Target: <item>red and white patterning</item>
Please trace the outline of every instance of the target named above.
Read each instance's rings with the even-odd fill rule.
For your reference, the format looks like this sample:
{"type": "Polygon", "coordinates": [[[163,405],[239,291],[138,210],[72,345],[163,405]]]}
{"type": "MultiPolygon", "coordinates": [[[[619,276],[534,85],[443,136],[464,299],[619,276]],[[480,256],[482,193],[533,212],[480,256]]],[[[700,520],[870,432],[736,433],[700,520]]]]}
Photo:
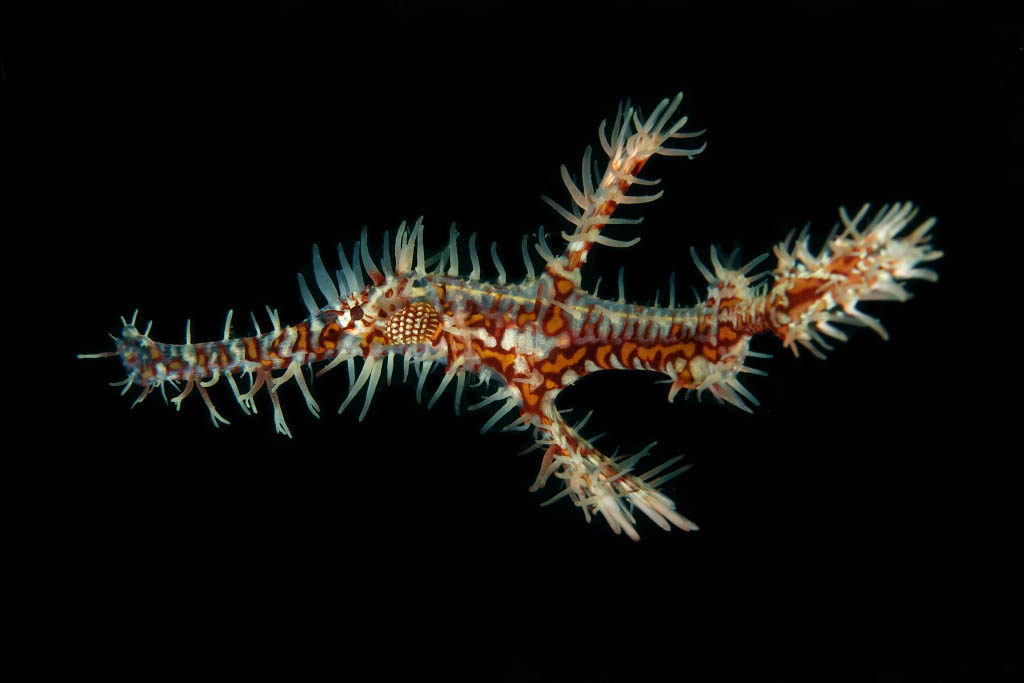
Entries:
{"type": "Polygon", "coordinates": [[[609,133],[602,122],[598,135],[608,163],[597,178],[589,147],[583,157],[581,184],[574,183],[564,165],[561,174],[575,206],[572,212],[545,198],[572,227],[560,235],[567,247],[556,257],[541,230],[533,247],[544,260],[543,270],[535,273],[525,237],[522,246],[528,277],[510,285],[493,243],[489,252],[499,277],[483,282],[475,235],[468,238],[469,273],[460,264],[457,233],[452,225],[447,246],[430,258],[425,257],[423,222],[399,226],[393,243],[385,234],[379,269],[370,254],[365,230],[349,256],[339,245],[340,268],[332,278],[314,247],[313,268],[316,284],[326,303],[320,306],[300,273],[299,286],[310,317],[294,325],[282,326],[276,312],[268,310],[272,330],[247,337],[230,337],[231,312],[221,340],[177,345],[156,342],[135,327],[135,316],[124,324],[115,351],[79,357],[119,356],[127,373],[123,388],[141,387],[136,403],[169,383],[181,390],[172,400],[177,405],[194,390],[202,396],[215,426],[224,420],[206,390],[225,377],[242,411],[249,415],[260,388],[266,388],[273,405],[276,431],[290,437],[278,396],[281,386],[293,379],[314,415],[320,410],[303,377],[303,366],[323,362],[318,375],[346,362],[351,386],[339,413],[366,388],[359,420],[365,416],[383,373],[390,379],[399,358],[406,378],[413,363],[418,371],[417,400],[435,363],[445,372],[429,400],[431,406],[453,382],[458,412],[467,375],[498,388],[469,409],[497,405],[483,431],[512,414],[504,429],[532,430],[543,457],[533,491],[555,476],[563,486],[555,498],[568,497],[588,518],[599,513],[614,531],[637,539],[635,509],[663,528],[697,529],[658,488],[682,470],[677,457],[644,472],[637,466],[650,450],[611,458],[593,446],[554,406],[559,392],[585,375],[606,370],[653,370],[669,376],[669,401],[681,390],[706,392],[745,411],[758,402],[740,382],[742,373],[765,374],[748,366],[751,338],[759,333],[773,334],[795,353],[802,347],[817,355],[828,346],[823,336],[846,339],[836,324],[866,325],[886,336],[879,322],[856,309],[859,300],[907,300],[903,281],[915,278],[936,280],[936,273],[919,265],[942,256],[927,244],[934,219],[924,220],[906,236],[899,237],[917,213],[910,203],[883,207],[868,218],[867,205],[851,217],[840,209],[841,227],[812,255],[805,233],[774,246],[775,268],[752,274],[768,253],[742,266],[725,262],[712,247],[709,268],[693,253],[697,267],[708,283],[706,298],[691,307],[677,306],[672,290],[666,308],[626,303],[620,280],[618,300],[603,299],[581,288],[581,269],[595,245],[627,247],[639,240],[619,241],[601,234],[606,225],[640,222],[612,216],[619,205],[655,201],[662,193],[631,195],[632,188],[657,184],[637,175],[653,155],[693,157],[704,150],[667,147],[671,140],[701,135],[682,131],[687,118],[674,118],[683,94],[664,100],[644,119],[632,107],[621,108],[609,133]],[[249,374],[248,390],[241,392],[234,375],[249,374]]]}

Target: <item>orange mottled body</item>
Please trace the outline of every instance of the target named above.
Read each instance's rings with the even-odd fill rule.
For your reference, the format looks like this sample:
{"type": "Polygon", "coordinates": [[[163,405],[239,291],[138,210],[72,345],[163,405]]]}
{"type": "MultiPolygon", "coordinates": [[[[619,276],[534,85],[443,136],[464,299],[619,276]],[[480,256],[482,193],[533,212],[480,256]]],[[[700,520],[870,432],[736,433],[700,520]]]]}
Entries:
{"type": "Polygon", "coordinates": [[[494,391],[469,409],[498,404],[482,432],[514,413],[503,429],[532,430],[543,456],[534,491],[554,475],[564,486],[554,498],[567,497],[588,517],[601,514],[614,531],[636,539],[636,509],[663,528],[696,529],[658,488],[685,468],[661,475],[678,457],[642,473],[635,467],[650,447],[632,455],[607,456],[579,433],[583,423],[569,424],[555,405],[560,391],[594,372],[644,370],[668,375],[670,401],[682,390],[708,393],[746,412],[758,402],[740,382],[742,373],[765,374],[748,366],[752,337],[771,332],[791,350],[829,348],[821,335],[846,338],[833,324],[852,323],[868,326],[885,335],[880,323],[856,309],[859,300],[904,300],[909,297],[901,282],[912,278],[935,279],[935,273],[917,265],[942,256],[927,245],[932,220],[924,222],[907,237],[896,237],[916,215],[911,204],[883,208],[864,229],[858,228],[867,207],[851,219],[842,211],[844,230],[812,256],[805,236],[775,246],[776,268],[749,275],[767,254],[741,267],[722,262],[712,247],[710,270],[691,252],[707,284],[707,294],[690,307],[677,307],[672,286],[667,308],[626,303],[621,276],[618,300],[604,300],[584,289],[580,272],[593,246],[627,247],[639,240],[621,241],[602,234],[605,226],[640,222],[614,216],[619,206],[654,201],[662,194],[630,195],[632,188],[657,184],[637,175],[653,155],[694,157],[704,149],[669,148],[669,141],[701,134],[682,132],[685,116],[671,123],[683,95],[662,101],[645,120],[631,108],[621,109],[608,136],[603,123],[598,134],[608,162],[603,173],[592,164],[590,149],[585,152],[578,186],[564,166],[561,175],[574,205],[572,212],[545,198],[572,228],[560,234],[566,249],[556,257],[541,229],[533,246],[544,262],[538,274],[524,239],[522,247],[527,277],[510,285],[493,244],[491,253],[498,279],[484,282],[474,236],[467,240],[471,270],[464,274],[454,224],[446,247],[428,259],[425,253],[423,224],[401,225],[392,244],[386,233],[379,268],[369,251],[366,230],[351,252],[338,248],[339,271],[329,273],[316,246],[313,250],[313,278],[326,303],[318,303],[300,273],[298,283],[310,316],[294,325],[282,326],[276,312],[268,310],[273,330],[249,336],[232,338],[230,311],[222,340],[192,344],[189,324],[184,345],[157,343],[126,320],[115,351],[92,356],[119,356],[126,371],[125,388],[141,386],[140,402],[155,388],[186,383],[172,400],[177,407],[194,389],[202,396],[214,425],[228,422],[217,412],[206,390],[224,376],[244,413],[255,412],[254,396],[265,387],[273,405],[275,430],[290,437],[279,397],[280,386],[294,381],[314,416],[320,411],[304,379],[304,367],[320,362],[320,375],[345,362],[351,382],[339,413],[365,390],[360,420],[366,416],[382,376],[389,382],[399,357],[405,378],[416,365],[418,401],[432,369],[444,370],[428,408],[454,383],[457,413],[468,375],[494,391]],[[248,391],[240,391],[233,376],[249,375],[248,391]]]}

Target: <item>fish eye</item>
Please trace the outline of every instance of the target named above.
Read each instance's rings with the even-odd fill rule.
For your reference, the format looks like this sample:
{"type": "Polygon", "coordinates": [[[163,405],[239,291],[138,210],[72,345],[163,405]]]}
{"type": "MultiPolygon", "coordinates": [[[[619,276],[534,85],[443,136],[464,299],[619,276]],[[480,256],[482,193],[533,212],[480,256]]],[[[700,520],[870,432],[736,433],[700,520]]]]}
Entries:
{"type": "Polygon", "coordinates": [[[353,321],[360,320],[363,316],[363,311],[360,305],[350,309],[351,319],[353,321]]]}

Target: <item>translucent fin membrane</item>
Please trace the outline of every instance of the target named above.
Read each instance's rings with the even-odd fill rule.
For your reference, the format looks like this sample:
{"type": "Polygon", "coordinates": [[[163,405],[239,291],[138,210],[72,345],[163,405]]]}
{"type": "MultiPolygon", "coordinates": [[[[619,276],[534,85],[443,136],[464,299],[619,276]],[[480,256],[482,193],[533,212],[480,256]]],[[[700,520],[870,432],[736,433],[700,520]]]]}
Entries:
{"type": "Polygon", "coordinates": [[[579,432],[589,418],[589,414],[576,426],[569,426],[560,413],[548,411],[549,423],[539,428],[535,448],[543,448],[544,452],[538,476],[530,490],[537,491],[553,476],[562,482],[563,490],[541,504],[546,505],[567,497],[583,511],[587,521],[600,513],[615,534],[623,533],[635,541],[641,538],[636,529],[637,521],[633,513],[636,508],[666,532],[674,526],[687,531],[698,529],[696,525],[675,511],[675,504],[657,489],[686,470],[688,466],[679,467],[659,476],[664,471],[676,465],[683,456],[678,456],[641,474],[633,474],[637,464],[650,453],[656,443],[651,443],[639,452],[621,456],[607,456],[593,446],[593,439],[585,439],[579,432]]]}
{"type": "Polygon", "coordinates": [[[639,237],[628,240],[614,239],[600,234],[605,225],[636,224],[643,220],[611,217],[616,207],[623,204],[641,204],[655,201],[663,195],[661,191],[647,195],[627,195],[633,184],[650,185],[659,182],[640,179],[636,175],[650,157],[656,154],[691,158],[702,151],[705,147],[681,149],[666,147],[669,140],[699,136],[703,132],[687,133],[680,132],[687,120],[684,116],[669,126],[682,100],[682,92],[671,100],[663,99],[648,118],[642,121],[638,112],[628,105],[625,109],[620,105],[610,137],[605,137],[606,122],[602,122],[599,131],[601,146],[609,160],[603,174],[592,173],[591,148],[587,148],[583,157],[581,172],[582,188],[574,182],[565,166],[561,167],[562,180],[578,213],[570,212],[548,197],[541,198],[576,229],[571,232],[561,232],[568,244],[566,256],[568,270],[576,269],[585,261],[587,252],[596,244],[612,247],[627,247],[637,244],[639,237]]]}
{"type": "Polygon", "coordinates": [[[784,345],[798,355],[798,346],[823,359],[822,349],[831,350],[822,335],[845,341],[848,337],[833,324],[849,324],[869,327],[886,340],[889,335],[879,321],[857,309],[859,301],[905,301],[911,297],[901,281],[912,279],[937,280],[936,272],[919,266],[942,257],[942,252],[933,249],[928,243],[935,218],[924,221],[906,237],[898,237],[916,216],[918,210],[910,203],[882,207],[862,231],[858,227],[870,208],[865,204],[852,220],[843,208],[839,211],[844,230],[834,230],[816,255],[810,248],[808,230],[805,226],[791,248],[792,233],[773,249],[778,261],[774,271],[775,283],[768,295],[769,305],[767,313],[774,330],[782,339],[784,345]],[[805,293],[810,285],[814,286],[814,298],[809,301],[805,293]],[[793,301],[799,301],[799,308],[794,307],[793,301]]]}
{"type": "Polygon", "coordinates": [[[866,326],[885,336],[881,322],[857,309],[859,301],[907,301],[907,280],[938,277],[926,264],[943,255],[928,244],[935,218],[925,220],[904,235],[918,213],[911,203],[885,206],[872,215],[866,205],[852,216],[840,208],[839,221],[818,250],[812,250],[806,228],[775,246],[776,267],[756,272],[769,254],[743,262],[713,246],[704,261],[690,249],[696,269],[706,281],[707,293],[690,308],[676,308],[675,274],[668,275],[668,309],[640,305],[626,303],[623,269],[618,271],[617,301],[599,299],[583,290],[580,269],[594,245],[623,248],[638,244],[639,235],[604,235],[607,225],[638,225],[641,218],[613,216],[620,205],[640,205],[660,199],[662,190],[630,191],[659,185],[638,175],[654,155],[694,157],[704,148],[674,148],[673,141],[702,134],[682,131],[687,118],[677,115],[683,94],[659,102],[647,117],[627,103],[621,105],[610,129],[603,121],[599,130],[603,168],[587,147],[577,176],[563,165],[560,175],[570,201],[565,205],[543,198],[569,226],[560,232],[566,250],[553,249],[542,225],[530,250],[528,236],[519,244],[527,278],[510,286],[495,242],[489,246],[497,281],[485,284],[475,232],[466,241],[467,274],[454,222],[431,259],[426,258],[422,218],[371,239],[365,226],[355,244],[337,247],[337,271],[329,271],[317,246],[312,249],[312,271],[297,275],[299,293],[309,315],[298,324],[283,327],[277,310],[266,306],[265,334],[251,312],[255,337],[231,338],[232,311],[228,311],[219,341],[193,344],[190,319],[184,325],[184,344],[160,344],[136,328],[138,310],[123,325],[114,351],[78,355],[82,358],[119,358],[127,377],[113,384],[123,395],[136,386],[133,409],[156,390],[178,411],[187,397],[198,393],[215,428],[229,423],[214,404],[214,389],[224,377],[243,414],[257,414],[261,389],[270,397],[275,431],[291,438],[280,397],[293,382],[313,417],[321,410],[305,377],[307,367],[319,376],[345,363],[348,383],[337,412],[359,401],[358,421],[367,419],[382,378],[390,387],[401,355],[402,376],[416,400],[432,410],[451,387],[458,415],[466,383],[489,391],[468,409],[487,411],[478,418],[482,430],[531,431],[535,440],[525,452],[541,451],[541,463],[531,491],[553,482],[561,488],[541,505],[568,499],[590,520],[600,515],[614,532],[638,540],[638,510],[659,528],[697,529],[660,489],[688,468],[680,455],[647,467],[655,442],[631,453],[607,455],[594,445],[602,435],[581,436],[592,414],[570,424],[555,406],[560,391],[586,374],[606,370],[652,370],[666,374],[670,402],[683,390],[750,412],[759,402],[739,379],[745,374],[766,374],[747,365],[748,359],[770,357],[749,349],[751,336],[764,332],[778,336],[785,347],[824,356],[828,338],[847,340],[841,324],[866,326]],[[241,391],[234,375],[248,375],[248,389],[241,391]],[[542,258],[542,270],[532,260],[533,250],[542,258]],[[168,400],[165,384],[178,392],[168,400]]]}

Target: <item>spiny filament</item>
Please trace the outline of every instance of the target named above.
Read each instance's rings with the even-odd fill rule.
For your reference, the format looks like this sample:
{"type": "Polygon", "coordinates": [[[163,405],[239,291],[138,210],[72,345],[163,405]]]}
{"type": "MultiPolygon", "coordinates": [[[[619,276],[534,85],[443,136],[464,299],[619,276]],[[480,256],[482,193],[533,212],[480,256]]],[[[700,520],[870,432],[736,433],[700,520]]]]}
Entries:
{"type": "Polygon", "coordinates": [[[924,264],[943,256],[928,244],[935,218],[923,221],[901,238],[918,213],[911,203],[884,206],[869,219],[866,205],[853,218],[840,209],[841,222],[816,253],[811,252],[806,231],[793,242],[791,234],[773,249],[775,267],[757,272],[768,253],[741,265],[711,249],[708,267],[691,248],[691,255],[708,288],[692,307],[677,306],[673,273],[666,307],[627,303],[622,270],[616,299],[604,299],[582,287],[581,270],[594,246],[629,248],[640,239],[619,240],[603,234],[605,225],[637,225],[641,219],[613,216],[620,206],[655,202],[663,193],[630,194],[635,186],[648,187],[659,182],[638,175],[654,155],[696,157],[705,147],[673,148],[668,143],[702,134],[682,131],[687,117],[675,118],[683,96],[661,101],[647,118],[630,106],[620,107],[609,135],[603,122],[598,133],[606,159],[603,172],[586,149],[579,183],[562,167],[562,178],[572,203],[570,209],[543,198],[572,227],[560,232],[566,248],[557,256],[540,229],[533,247],[544,263],[536,270],[526,236],[520,244],[527,277],[510,284],[494,243],[490,248],[496,281],[483,280],[475,233],[468,238],[469,272],[465,276],[455,225],[450,226],[445,247],[427,258],[422,220],[398,226],[393,242],[385,232],[379,265],[373,261],[365,227],[351,251],[338,245],[338,268],[332,277],[317,246],[313,250],[313,282],[325,302],[321,305],[300,273],[299,291],[310,315],[294,325],[282,325],[276,311],[267,310],[272,326],[264,334],[253,316],[254,336],[232,337],[229,310],[222,339],[193,344],[188,322],[183,345],[158,342],[136,328],[136,316],[124,321],[114,351],[79,356],[83,358],[119,357],[128,377],[114,385],[142,389],[133,406],[169,383],[180,391],[171,401],[178,410],[193,390],[201,396],[215,427],[229,422],[215,408],[208,390],[223,377],[244,414],[255,413],[261,388],[270,396],[276,432],[291,437],[278,396],[283,386],[294,381],[313,416],[320,412],[302,370],[316,364],[318,376],[345,364],[350,384],[339,413],[363,395],[358,420],[365,419],[382,378],[389,387],[398,364],[403,382],[414,376],[419,403],[433,368],[442,372],[440,382],[428,396],[428,409],[453,385],[456,414],[460,411],[467,378],[490,392],[468,410],[494,409],[481,431],[504,422],[503,430],[532,431],[532,449],[543,453],[534,491],[557,479],[562,489],[544,504],[565,498],[581,509],[587,521],[600,514],[613,530],[638,540],[636,510],[662,528],[696,529],[660,487],[685,470],[678,456],[646,470],[639,466],[654,444],[632,454],[608,456],[580,433],[588,418],[571,426],[555,406],[561,391],[588,374],[604,371],[650,370],[667,375],[669,402],[683,389],[750,412],[759,402],[740,381],[742,374],[766,374],[749,363],[769,356],[749,348],[755,335],[773,335],[796,354],[802,348],[819,357],[830,347],[824,338],[847,339],[837,325],[864,325],[886,337],[882,323],[856,308],[861,300],[907,301],[907,280],[938,278],[924,264]],[[234,376],[248,375],[248,388],[242,393],[234,376]]]}

